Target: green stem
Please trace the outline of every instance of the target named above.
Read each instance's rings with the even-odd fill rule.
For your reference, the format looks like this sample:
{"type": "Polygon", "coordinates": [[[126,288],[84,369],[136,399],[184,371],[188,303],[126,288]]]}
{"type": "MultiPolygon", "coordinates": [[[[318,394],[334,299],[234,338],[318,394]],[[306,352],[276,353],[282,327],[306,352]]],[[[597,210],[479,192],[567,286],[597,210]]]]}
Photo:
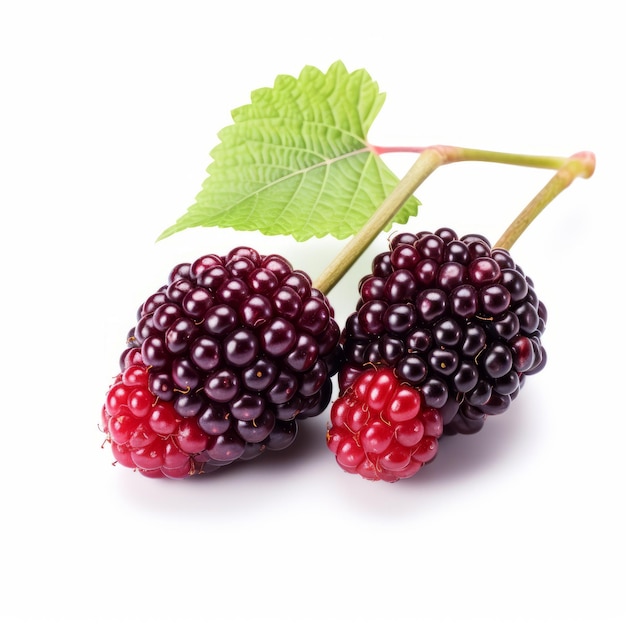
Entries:
{"type": "MultiPolygon", "coordinates": [[[[479,161],[559,170],[552,180],[557,179],[541,199],[536,200],[534,207],[528,208],[518,218],[514,231],[506,236],[505,245],[511,239],[511,245],[528,224],[532,214],[540,211],[578,176],[589,177],[593,173],[595,161],[592,153],[584,152],[568,157],[538,156],[499,152],[440,145],[421,149],[416,148],[420,155],[411,168],[363,227],[346,245],[318,277],[314,286],[327,295],[341,278],[374,240],[393,219],[399,210],[425,179],[440,166],[446,164],[465,161],[479,161]]],[[[383,153],[385,149],[378,148],[383,153]]]]}
{"type": "Polygon", "coordinates": [[[319,276],[315,282],[314,286],[324,293],[328,293],[387,225],[419,186],[436,168],[445,163],[441,153],[435,149],[428,149],[422,152],[411,168],[371,217],[331,262],[319,276]]]}
{"type": "Polygon", "coordinates": [[[530,224],[539,214],[550,203],[578,177],[589,178],[595,170],[595,155],[590,152],[581,152],[570,157],[531,201],[519,214],[502,235],[494,247],[510,249],[530,224]]]}
{"type": "Polygon", "coordinates": [[[426,151],[435,150],[439,151],[445,163],[471,161],[488,162],[557,170],[567,162],[568,157],[533,155],[503,152],[444,145],[426,147],[408,146],[380,146],[370,145],[370,149],[379,155],[391,153],[422,153],[426,151]]]}

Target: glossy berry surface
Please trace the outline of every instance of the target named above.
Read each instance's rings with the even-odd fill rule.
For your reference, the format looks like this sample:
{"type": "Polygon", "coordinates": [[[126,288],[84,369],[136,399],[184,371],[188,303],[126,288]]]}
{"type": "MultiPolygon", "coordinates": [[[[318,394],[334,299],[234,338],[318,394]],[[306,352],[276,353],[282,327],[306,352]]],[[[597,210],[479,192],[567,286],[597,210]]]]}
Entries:
{"type": "Polygon", "coordinates": [[[369,369],[362,373],[341,394],[333,404],[331,411],[331,419],[327,433],[327,444],[340,467],[349,473],[357,474],[369,480],[391,482],[412,477],[424,464],[433,460],[438,450],[438,440],[443,431],[443,420],[438,410],[426,406],[421,393],[413,387],[399,380],[392,369],[384,367],[379,369],[369,369]]]}
{"type": "Polygon", "coordinates": [[[250,460],[265,451],[287,448],[297,436],[299,420],[320,414],[328,405],[332,392],[331,377],[336,373],[340,359],[340,330],[328,299],[313,287],[308,274],[294,269],[282,255],[261,255],[251,248],[241,246],[224,256],[211,254],[173,268],[166,284],[139,306],[136,324],[128,334],[127,346],[120,359],[120,373],[107,393],[103,411],[102,425],[118,462],[152,476],[178,477],[211,471],[238,460],[250,460]],[[177,466],[166,458],[168,453],[182,462],[177,466]]]}
{"type": "Polygon", "coordinates": [[[390,239],[389,250],[374,257],[371,273],[361,279],[356,310],[348,317],[342,338],[346,363],[339,374],[340,391],[347,389],[361,372],[373,366],[391,367],[398,378],[421,391],[426,405],[439,410],[444,420],[444,434],[475,433],[482,427],[486,417],[504,412],[520,391],[526,376],[541,371],[546,361],[546,353],[541,340],[547,320],[546,307],[538,298],[532,281],[515,262],[507,250],[493,249],[487,239],[479,235],[458,236],[448,227],[435,232],[401,233],[390,239]]]}

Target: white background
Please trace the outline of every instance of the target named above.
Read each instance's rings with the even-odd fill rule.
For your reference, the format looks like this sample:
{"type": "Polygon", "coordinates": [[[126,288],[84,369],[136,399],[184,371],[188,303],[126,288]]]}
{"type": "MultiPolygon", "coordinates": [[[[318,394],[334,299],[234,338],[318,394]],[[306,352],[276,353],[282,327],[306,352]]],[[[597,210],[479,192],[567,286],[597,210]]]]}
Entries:
{"type": "MultiPolygon", "coordinates": [[[[623,335],[623,237],[624,41],[620,5],[612,2],[344,2],[321,0],[314,2],[37,2],[4,2],[0,11],[0,142],[2,398],[0,617],[2,624],[164,625],[175,624],[623,624],[625,575],[623,335]],[[342,244],[333,240],[306,242],[210,229],[186,231],[156,244],[156,236],[185,212],[199,190],[218,131],[231,122],[230,110],[249,102],[250,90],[271,85],[277,73],[297,75],[307,63],[325,69],[338,58],[351,70],[366,68],[388,98],[368,137],[377,144],[447,144],[524,153],[566,155],[585,149],[597,153],[597,171],[590,180],[577,180],[536,221],[512,250],[548,306],[548,367],[529,383],[506,415],[490,420],[479,435],[445,441],[435,462],[407,481],[374,484],[341,472],[324,444],[327,413],[306,423],[293,449],[201,480],[153,481],[113,464],[98,427],[100,408],[139,303],[163,282],[172,265],[245,242],[265,253],[278,251],[315,277],[342,244]]],[[[417,191],[422,208],[407,230],[453,226],[460,233],[481,232],[494,240],[551,175],[546,171],[468,162],[438,169],[417,191]]],[[[341,322],[356,301],[356,282],[385,243],[383,235],[330,295],[341,322]]],[[[387,160],[399,176],[410,166],[413,156],[387,160]]]]}

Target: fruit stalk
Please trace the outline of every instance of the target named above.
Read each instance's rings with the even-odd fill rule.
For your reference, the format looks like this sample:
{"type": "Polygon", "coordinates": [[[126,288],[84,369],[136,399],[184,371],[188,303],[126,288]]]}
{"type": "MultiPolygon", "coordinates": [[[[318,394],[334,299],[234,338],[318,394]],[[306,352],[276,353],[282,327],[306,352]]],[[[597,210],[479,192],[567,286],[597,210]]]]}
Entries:
{"type": "Polygon", "coordinates": [[[353,236],[347,244],[323,271],[314,283],[315,287],[326,294],[330,291],[379,234],[391,221],[395,215],[425,179],[441,165],[445,162],[444,154],[435,148],[424,150],[407,173],[387,197],[358,233],[353,236]]]}
{"type": "MultiPolygon", "coordinates": [[[[442,145],[423,148],[411,148],[411,152],[419,152],[419,157],[398,184],[362,228],[347,244],[315,280],[314,286],[327,295],[337,283],[379,234],[391,221],[404,204],[422,183],[441,165],[466,161],[478,161],[558,170],[552,179],[514,221],[497,243],[502,247],[510,247],[535,217],[546,206],[578,176],[586,178],[591,176],[595,168],[595,158],[592,152],[580,152],[568,157],[562,157],[518,154],[442,145]]],[[[379,153],[403,151],[398,148],[385,148],[372,146],[372,149],[379,153]]]]}
{"type": "Polygon", "coordinates": [[[589,178],[595,170],[595,155],[590,152],[580,152],[573,155],[562,165],[548,182],[531,201],[519,214],[509,226],[493,247],[498,248],[510,249],[526,229],[545,207],[549,204],[578,177],[589,178]]]}

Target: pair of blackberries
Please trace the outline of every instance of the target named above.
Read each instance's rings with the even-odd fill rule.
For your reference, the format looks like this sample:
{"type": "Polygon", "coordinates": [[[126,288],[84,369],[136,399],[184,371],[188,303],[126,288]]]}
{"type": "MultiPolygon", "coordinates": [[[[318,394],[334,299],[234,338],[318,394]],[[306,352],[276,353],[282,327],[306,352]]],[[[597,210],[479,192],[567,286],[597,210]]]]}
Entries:
{"type": "Polygon", "coordinates": [[[537,299],[532,282],[504,249],[492,249],[487,239],[473,234],[460,238],[448,228],[437,231],[396,235],[389,241],[389,250],[374,257],[371,273],[360,280],[358,304],[341,331],[327,297],[314,287],[307,273],[297,270],[281,255],[261,255],[250,247],[239,246],[223,257],[211,254],[173,268],[166,284],[142,304],[121,358],[120,372],[107,394],[102,413],[102,426],[117,461],[146,475],[179,478],[210,471],[238,460],[250,460],[264,451],[286,448],[296,437],[300,420],[321,414],[332,400],[332,377],[338,373],[339,397],[331,412],[327,442],[343,468],[371,479],[395,480],[409,476],[434,457],[433,443],[441,434],[474,433],[482,427],[486,416],[503,412],[518,393],[527,375],[540,371],[546,360],[541,338],[546,322],[546,307],[537,299]],[[345,421],[346,403],[364,405],[358,389],[374,404],[349,427],[345,421]],[[396,414],[404,417],[396,424],[393,399],[403,387],[399,397],[420,397],[410,422],[396,401],[396,414]],[[386,392],[371,382],[373,371],[381,372],[376,379],[395,381],[386,392]],[[346,449],[359,450],[360,467],[346,464],[346,449]],[[377,438],[384,430],[389,454],[377,438]],[[390,394],[386,400],[371,400],[384,392],[390,394]],[[368,430],[368,419],[379,425],[368,430]]]}

